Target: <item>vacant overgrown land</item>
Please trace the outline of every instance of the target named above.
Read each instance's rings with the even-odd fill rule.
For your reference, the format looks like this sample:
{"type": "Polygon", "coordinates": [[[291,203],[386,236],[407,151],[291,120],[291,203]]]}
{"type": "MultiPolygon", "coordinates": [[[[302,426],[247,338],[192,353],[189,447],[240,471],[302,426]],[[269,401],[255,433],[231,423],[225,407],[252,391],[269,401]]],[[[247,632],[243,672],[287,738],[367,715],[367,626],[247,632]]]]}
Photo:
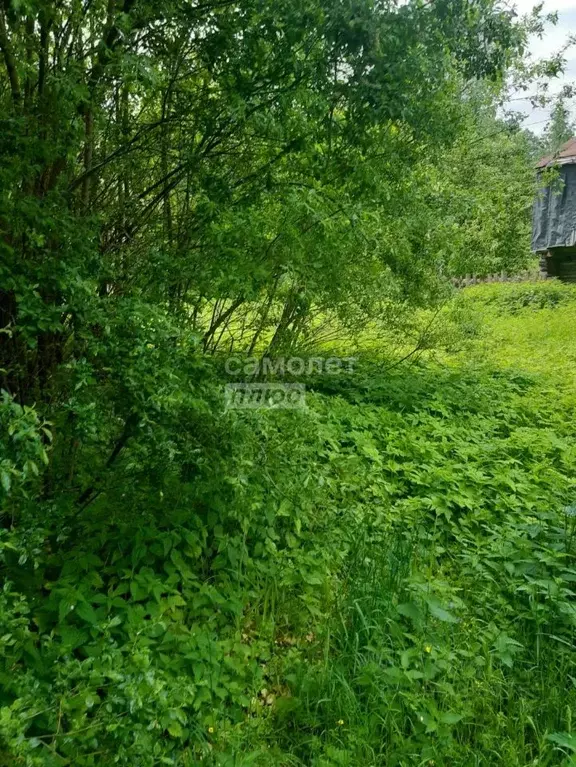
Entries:
{"type": "Polygon", "coordinates": [[[576,289],[572,221],[576,220],[576,89],[568,82],[574,39],[557,52],[549,44],[570,31],[554,0],[530,7],[523,0],[0,0],[0,767],[576,767],[576,289]],[[545,37],[560,17],[558,34],[545,37]]]}
{"type": "MultiPolygon", "coordinates": [[[[517,766],[575,764],[576,675],[574,665],[576,561],[576,385],[576,289],[552,283],[478,286],[458,292],[430,324],[427,314],[418,320],[427,332],[416,353],[399,364],[373,332],[363,348],[344,348],[359,357],[355,371],[307,380],[307,410],[222,411],[220,438],[203,446],[204,460],[170,470],[170,444],[159,444],[153,458],[133,446],[100,486],[100,494],[70,522],[68,508],[52,506],[53,520],[38,524],[34,505],[23,504],[23,523],[1,534],[0,551],[6,577],[2,594],[1,765],[196,765],[284,767],[517,766]]],[[[1,411],[34,459],[36,421],[14,404],[1,411]]]]}

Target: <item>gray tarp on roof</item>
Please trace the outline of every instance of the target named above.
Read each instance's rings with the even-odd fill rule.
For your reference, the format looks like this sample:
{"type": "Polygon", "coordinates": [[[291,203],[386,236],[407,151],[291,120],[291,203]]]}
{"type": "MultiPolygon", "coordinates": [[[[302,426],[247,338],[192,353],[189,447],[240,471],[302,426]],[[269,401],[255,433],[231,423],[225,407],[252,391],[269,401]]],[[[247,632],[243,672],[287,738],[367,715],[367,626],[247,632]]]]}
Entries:
{"type": "Polygon", "coordinates": [[[548,187],[541,188],[535,200],[533,208],[532,244],[532,250],[538,252],[557,247],[567,247],[576,245],[576,164],[565,164],[558,168],[558,178],[553,180],[548,187]]]}

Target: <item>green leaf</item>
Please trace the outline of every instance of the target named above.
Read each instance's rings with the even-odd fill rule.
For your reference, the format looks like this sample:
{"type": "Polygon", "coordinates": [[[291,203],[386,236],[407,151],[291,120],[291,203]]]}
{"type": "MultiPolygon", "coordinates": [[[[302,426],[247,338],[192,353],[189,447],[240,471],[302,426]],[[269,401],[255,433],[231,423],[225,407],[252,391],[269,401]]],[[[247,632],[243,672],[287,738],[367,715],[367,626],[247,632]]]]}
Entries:
{"type": "Polygon", "coordinates": [[[548,740],[557,744],[564,748],[566,748],[576,753],[576,735],[569,733],[560,732],[558,733],[553,733],[546,736],[548,740]]]}
{"type": "Polygon", "coordinates": [[[439,715],[439,721],[446,724],[455,724],[463,719],[463,714],[459,714],[455,712],[444,712],[439,715]]]}
{"type": "Polygon", "coordinates": [[[397,605],[396,609],[400,615],[404,616],[409,618],[416,623],[421,621],[423,617],[422,612],[420,608],[417,604],[413,602],[404,603],[397,605]]]}
{"type": "Polygon", "coordinates": [[[0,484],[7,494],[10,492],[11,484],[11,477],[9,473],[4,469],[0,469],[0,484]]]}
{"type": "Polygon", "coordinates": [[[95,625],[98,623],[98,619],[97,615],[95,611],[89,603],[85,601],[80,601],[76,607],[76,612],[83,620],[91,625],[95,625]]]}
{"type": "Polygon", "coordinates": [[[459,619],[447,610],[440,606],[434,602],[428,602],[429,610],[432,616],[443,622],[452,623],[458,623],[459,619]]]}
{"type": "Polygon", "coordinates": [[[181,737],[183,734],[183,729],[179,722],[173,720],[167,727],[168,732],[174,737],[181,737]]]}

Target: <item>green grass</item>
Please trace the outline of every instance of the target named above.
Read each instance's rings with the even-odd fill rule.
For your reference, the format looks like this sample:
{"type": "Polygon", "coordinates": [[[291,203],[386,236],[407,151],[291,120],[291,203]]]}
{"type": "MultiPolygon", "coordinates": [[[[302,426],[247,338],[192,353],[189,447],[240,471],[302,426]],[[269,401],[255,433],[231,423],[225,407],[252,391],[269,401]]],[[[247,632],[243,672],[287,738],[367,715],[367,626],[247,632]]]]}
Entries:
{"type": "Polygon", "coordinates": [[[545,308],[539,311],[526,310],[517,314],[492,317],[487,320],[487,333],[483,344],[477,350],[477,355],[483,354],[494,365],[504,369],[520,370],[539,375],[544,383],[548,382],[568,391],[576,391],[576,301],[560,308],[545,308]]]}
{"type": "MultiPolygon", "coordinates": [[[[576,710],[575,638],[576,520],[570,507],[576,502],[576,434],[573,363],[576,358],[576,302],[573,288],[538,285],[486,285],[462,292],[444,314],[437,347],[430,343],[418,363],[388,368],[380,360],[364,361],[355,375],[342,381],[316,381],[317,394],[311,400],[313,421],[329,447],[314,460],[313,472],[325,491],[312,532],[317,545],[330,551],[318,559],[318,579],[325,591],[313,615],[299,626],[288,588],[275,606],[275,620],[286,620],[292,644],[277,646],[267,666],[265,685],[275,698],[239,729],[233,764],[389,767],[415,765],[503,765],[575,765],[576,739],[572,725],[576,710]]],[[[284,448],[289,456],[295,444],[288,438],[284,448]]]]}

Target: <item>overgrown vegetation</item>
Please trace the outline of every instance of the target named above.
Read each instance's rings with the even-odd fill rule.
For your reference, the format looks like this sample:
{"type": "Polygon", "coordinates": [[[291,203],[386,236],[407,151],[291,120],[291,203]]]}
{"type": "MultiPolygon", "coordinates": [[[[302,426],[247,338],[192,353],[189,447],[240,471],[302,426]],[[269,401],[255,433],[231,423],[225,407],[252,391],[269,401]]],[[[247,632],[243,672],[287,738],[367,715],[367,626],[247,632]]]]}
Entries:
{"type": "Polygon", "coordinates": [[[545,341],[526,348],[518,343],[518,327],[548,323],[550,333],[569,324],[576,307],[574,289],[531,284],[470,288],[459,298],[454,311],[481,312],[475,357],[440,366],[433,358],[444,350],[427,349],[427,359],[391,371],[380,361],[364,361],[353,375],[313,381],[307,411],[272,411],[219,415],[219,444],[202,445],[202,460],[189,458],[156,427],[144,447],[134,445],[99,497],[75,518],[49,500],[31,502],[32,463],[42,466],[40,427],[29,413],[4,403],[17,453],[3,458],[2,468],[20,488],[18,525],[3,534],[3,703],[1,723],[6,764],[228,764],[384,765],[447,764],[557,765],[575,749],[571,718],[576,699],[572,678],[575,614],[573,601],[575,516],[574,381],[541,369],[550,363],[545,341]],[[539,308],[555,293],[566,298],[553,308],[539,308]]]}
{"type": "Polygon", "coordinates": [[[493,0],[233,2],[3,0],[0,7],[0,767],[192,766],[516,765],[574,763],[573,601],[575,505],[573,427],[574,292],[557,285],[489,286],[453,294],[451,277],[525,268],[528,261],[528,210],[533,191],[533,141],[498,114],[512,69],[519,79],[558,71],[559,61],[533,68],[522,58],[529,33],[543,29],[538,12],[523,21],[493,0]],[[230,354],[260,359],[337,353],[359,357],[355,371],[307,376],[307,409],[226,410],[224,391],[230,354]]]}

